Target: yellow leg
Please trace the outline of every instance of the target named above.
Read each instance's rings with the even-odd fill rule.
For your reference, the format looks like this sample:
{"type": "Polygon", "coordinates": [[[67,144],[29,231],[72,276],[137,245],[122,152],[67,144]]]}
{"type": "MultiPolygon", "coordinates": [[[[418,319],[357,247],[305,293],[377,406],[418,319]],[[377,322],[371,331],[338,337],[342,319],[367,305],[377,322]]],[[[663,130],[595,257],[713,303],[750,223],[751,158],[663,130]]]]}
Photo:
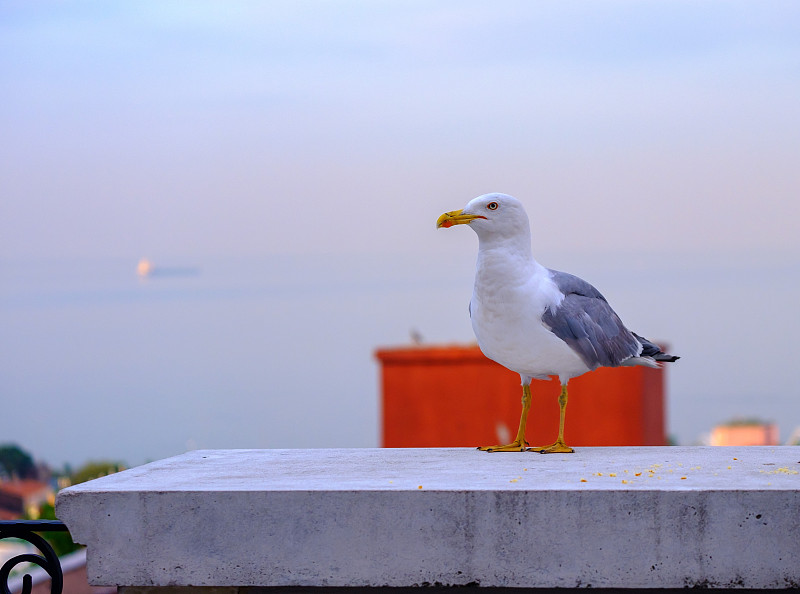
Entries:
{"type": "Polygon", "coordinates": [[[558,437],[555,443],[547,447],[540,449],[540,453],[574,453],[573,449],[565,444],[564,439],[565,413],[568,398],[566,382],[562,387],[558,402],[560,407],[560,417],[558,437]]]}
{"type": "Polygon", "coordinates": [[[498,452],[525,451],[529,445],[525,438],[525,434],[527,419],[531,404],[532,399],[531,394],[530,385],[523,385],[522,411],[517,435],[515,439],[512,443],[505,445],[484,446],[477,448],[482,451],[493,452],[498,452]]]}

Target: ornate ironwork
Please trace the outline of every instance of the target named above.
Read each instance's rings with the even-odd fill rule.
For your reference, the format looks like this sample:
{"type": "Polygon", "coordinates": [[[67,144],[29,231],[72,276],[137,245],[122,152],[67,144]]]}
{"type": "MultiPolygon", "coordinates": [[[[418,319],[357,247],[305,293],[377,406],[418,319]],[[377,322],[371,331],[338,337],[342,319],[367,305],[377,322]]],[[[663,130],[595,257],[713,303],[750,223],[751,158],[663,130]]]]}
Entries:
{"type": "MultiPolygon", "coordinates": [[[[0,586],[2,594],[12,594],[9,587],[9,578],[11,570],[17,565],[24,562],[32,563],[41,567],[47,572],[51,579],[51,594],[61,594],[63,587],[63,574],[59,559],[52,547],[38,532],[67,531],[67,527],[61,521],[47,520],[20,520],[18,521],[0,521],[0,539],[13,538],[24,540],[36,547],[41,553],[41,555],[30,553],[20,554],[8,560],[0,569],[0,586]]],[[[23,583],[21,594],[30,594],[32,587],[32,577],[26,573],[23,577],[23,583]]]]}

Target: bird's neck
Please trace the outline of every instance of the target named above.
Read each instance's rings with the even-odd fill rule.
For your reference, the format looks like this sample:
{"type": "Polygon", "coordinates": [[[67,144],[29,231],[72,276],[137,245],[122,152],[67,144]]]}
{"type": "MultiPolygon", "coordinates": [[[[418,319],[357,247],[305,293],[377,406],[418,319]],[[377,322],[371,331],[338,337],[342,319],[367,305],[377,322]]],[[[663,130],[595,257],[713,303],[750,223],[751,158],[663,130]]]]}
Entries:
{"type": "Polygon", "coordinates": [[[481,238],[479,245],[476,275],[476,285],[485,280],[514,284],[527,282],[535,274],[544,269],[533,257],[530,240],[530,234],[521,237],[481,238]]]}

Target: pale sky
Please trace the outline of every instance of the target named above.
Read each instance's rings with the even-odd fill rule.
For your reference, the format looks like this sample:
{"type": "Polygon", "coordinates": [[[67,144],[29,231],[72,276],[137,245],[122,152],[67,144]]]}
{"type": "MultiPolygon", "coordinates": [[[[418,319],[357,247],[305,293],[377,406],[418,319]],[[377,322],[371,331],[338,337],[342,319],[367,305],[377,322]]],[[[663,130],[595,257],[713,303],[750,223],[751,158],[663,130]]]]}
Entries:
{"type": "MultiPolygon", "coordinates": [[[[797,308],[800,286],[800,5],[794,2],[346,2],[0,2],[0,13],[0,264],[142,258],[196,265],[213,258],[330,257],[345,277],[353,278],[352,259],[367,256],[403,270],[402,279],[430,298],[417,299],[409,316],[390,274],[377,275],[390,301],[399,303],[397,326],[371,337],[379,346],[407,341],[406,329],[425,319],[424,334],[440,341],[472,339],[465,311],[477,241],[468,229],[435,232],[435,217],[491,190],[513,194],[527,205],[533,226],[534,254],[547,266],[572,271],[596,284],[635,331],[669,341],[684,357],[669,373],[671,419],[690,418],[698,401],[713,410],[734,393],[737,406],[720,410],[716,423],[735,413],[779,419],[783,435],[800,423],[800,400],[791,345],[800,330],[797,308]],[[446,279],[454,292],[425,283],[446,279]]],[[[705,418],[675,429],[687,443],[708,423],[705,418]]],[[[366,352],[365,374],[377,373],[366,352]]],[[[353,445],[376,445],[369,436],[353,445]]]]}

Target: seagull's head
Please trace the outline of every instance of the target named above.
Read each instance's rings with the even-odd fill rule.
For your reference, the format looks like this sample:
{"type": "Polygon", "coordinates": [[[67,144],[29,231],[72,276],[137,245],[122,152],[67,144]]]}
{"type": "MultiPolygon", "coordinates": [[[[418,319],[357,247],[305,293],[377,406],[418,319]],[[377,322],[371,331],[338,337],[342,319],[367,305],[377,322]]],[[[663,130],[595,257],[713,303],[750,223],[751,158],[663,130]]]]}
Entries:
{"type": "Polygon", "coordinates": [[[526,235],[530,233],[529,221],[523,205],[515,198],[509,195],[498,193],[493,193],[480,196],[470,201],[463,209],[444,213],[437,219],[437,228],[446,227],[462,224],[469,224],[481,239],[493,237],[507,237],[521,234],[526,235]]]}

